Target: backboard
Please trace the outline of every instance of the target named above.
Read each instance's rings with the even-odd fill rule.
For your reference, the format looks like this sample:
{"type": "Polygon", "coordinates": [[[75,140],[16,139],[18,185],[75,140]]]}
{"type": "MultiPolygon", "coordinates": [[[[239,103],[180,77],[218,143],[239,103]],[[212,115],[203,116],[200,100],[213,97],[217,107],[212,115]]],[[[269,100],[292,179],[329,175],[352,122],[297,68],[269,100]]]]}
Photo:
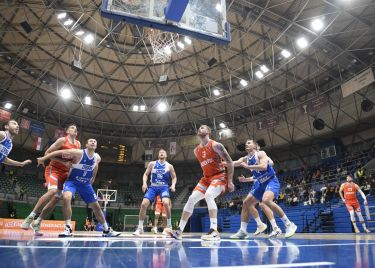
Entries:
{"type": "Polygon", "coordinates": [[[101,8],[102,16],[118,21],[122,20],[136,25],[158,29],[162,31],[171,32],[224,45],[229,43],[231,39],[230,30],[230,26],[226,19],[226,0],[130,0],[103,0],[101,8]]]}

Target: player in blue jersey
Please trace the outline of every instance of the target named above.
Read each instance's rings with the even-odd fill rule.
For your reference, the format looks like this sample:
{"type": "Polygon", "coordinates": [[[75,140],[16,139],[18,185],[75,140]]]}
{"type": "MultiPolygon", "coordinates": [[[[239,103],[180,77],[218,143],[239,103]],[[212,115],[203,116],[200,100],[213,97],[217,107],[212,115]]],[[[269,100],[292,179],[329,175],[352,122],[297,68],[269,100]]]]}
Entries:
{"type": "Polygon", "coordinates": [[[274,169],[272,160],[267,155],[264,151],[260,151],[257,143],[253,140],[247,140],[245,146],[248,155],[234,162],[235,168],[240,166],[251,171],[253,176],[254,177],[248,179],[241,177],[239,181],[254,181],[254,185],[245,200],[244,198],[241,215],[241,226],[239,231],[230,238],[237,238],[239,239],[248,237],[247,228],[248,222],[251,214],[257,222],[257,230],[253,235],[258,235],[266,230],[266,225],[260,220],[258,212],[255,206],[259,201],[262,209],[271,223],[273,229],[269,236],[270,237],[274,237],[279,236],[282,232],[276,223],[273,213],[276,213],[281,219],[285,225],[286,229],[285,236],[287,238],[295,234],[297,227],[294,223],[290,221],[283,211],[273,200],[279,196],[280,185],[274,169]]]}
{"type": "Polygon", "coordinates": [[[164,149],[160,149],[158,155],[158,160],[152,161],[148,164],[147,168],[143,176],[143,180],[142,191],[146,193],[141,204],[139,216],[139,223],[137,228],[133,235],[138,235],[143,234],[143,226],[146,215],[147,208],[153,203],[157,195],[160,195],[164,207],[166,212],[167,222],[167,227],[165,231],[172,228],[171,219],[170,196],[169,190],[175,193],[175,187],[177,180],[176,174],[174,168],[171,164],[166,161],[167,153],[164,149]],[[151,174],[151,183],[150,187],[147,186],[147,182],[149,174],[151,174]],[[170,180],[172,185],[169,187],[170,180]]]}
{"type": "MultiPolygon", "coordinates": [[[[97,141],[94,139],[88,139],[86,145],[86,149],[71,149],[55,151],[37,159],[39,165],[44,165],[44,161],[56,157],[68,157],[72,159],[72,163],[67,180],[64,184],[63,191],[63,211],[65,223],[65,231],[58,236],[61,237],[68,237],[72,236],[71,219],[72,214],[71,201],[76,192],[78,192],[81,198],[92,208],[96,218],[103,226],[103,237],[110,237],[119,236],[121,233],[113,231],[108,225],[101,208],[97,200],[97,197],[92,186],[96,176],[101,158],[95,151],[97,147],[97,141]]],[[[39,219],[32,225],[35,232],[39,231],[41,219],[44,219],[46,215],[42,213],[39,219]]]]}
{"type": "Polygon", "coordinates": [[[3,127],[4,131],[0,131],[0,163],[11,166],[15,166],[22,167],[28,164],[30,164],[33,162],[30,160],[26,160],[22,162],[16,161],[9,158],[8,156],[12,149],[13,143],[12,145],[12,140],[19,132],[19,126],[16,120],[12,119],[8,121],[3,125],[3,127]]]}

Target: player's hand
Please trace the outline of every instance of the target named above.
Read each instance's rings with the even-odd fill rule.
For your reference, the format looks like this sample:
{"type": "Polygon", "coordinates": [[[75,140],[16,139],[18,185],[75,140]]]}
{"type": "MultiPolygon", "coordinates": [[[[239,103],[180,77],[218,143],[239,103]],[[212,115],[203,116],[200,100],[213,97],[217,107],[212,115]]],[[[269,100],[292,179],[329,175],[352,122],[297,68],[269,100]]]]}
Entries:
{"type": "Polygon", "coordinates": [[[343,203],[345,203],[345,199],[344,198],[342,199],[343,203]]]}
{"type": "Polygon", "coordinates": [[[44,160],[42,160],[42,157],[38,157],[40,158],[37,158],[37,166],[38,168],[41,164],[44,168],[45,167],[44,160]]]}
{"type": "Polygon", "coordinates": [[[29,160],[26,160],[22,162],[21,163],[21,167],[26,166],[24,165],[28,165],[32,163],[32,161],[28,159],[29,160]]]}
{"type": "Polygon", "coordinates": [[[228,182],[228,183],[227,187],[229,192],[233,192],[235,190],[235,186],[234,186],[233,182],[228,182]]]}
{"type": "Polygon", "coordinates": [[[364,201],[364,205],[366,205],[367,207],[368,203],[366,198],[364,201]]]}
{"type": "Polygon", "coordinates": [[[175,185],[171,185],[170,188],[171,192],[175,192],[175,185]]]}
{"type": "Polygon", "coordinates": [[[145,192],[146,192],[147,188],[148,188],[146,184],[143,184],[142,187],[142,191],[145,192]]]}
{"type": "Polygon", "coordinates": [[[249,169],[249,165],[247,163],[243,162],[241,162],[240,166],[246,169],[249,169]]]}

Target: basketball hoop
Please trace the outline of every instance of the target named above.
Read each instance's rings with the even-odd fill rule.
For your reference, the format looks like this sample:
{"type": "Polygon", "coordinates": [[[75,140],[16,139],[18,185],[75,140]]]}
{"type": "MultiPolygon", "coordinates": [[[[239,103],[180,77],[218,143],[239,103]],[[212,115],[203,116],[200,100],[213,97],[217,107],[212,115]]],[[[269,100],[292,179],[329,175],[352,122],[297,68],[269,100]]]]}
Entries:
{"type": "Polygon", "coordinates": [[[179,38],[179,34],[170,32],[163,32],[159,30],[154,29],[150,29],[147,33],[147,37],[151,45],[153,54],[150,57],[154,63],[164,63],[170,60],[173,52],[178,53],[184,50],[175,45],[177,44],[179,38]]]}

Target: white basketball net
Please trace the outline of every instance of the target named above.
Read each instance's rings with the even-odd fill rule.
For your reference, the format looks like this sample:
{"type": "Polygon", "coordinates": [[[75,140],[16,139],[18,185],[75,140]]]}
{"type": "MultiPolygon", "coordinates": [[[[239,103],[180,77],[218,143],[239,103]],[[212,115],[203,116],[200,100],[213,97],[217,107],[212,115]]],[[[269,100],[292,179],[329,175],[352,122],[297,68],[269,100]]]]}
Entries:
{"type": "Polygon", "coordinates": [[[151,45],[153,52],[151,58],[154,63],[163,63],[167,62],[171,59],[172,53],[178,53],[183,50],[175,44],[178,42],[179,35],[177,33],[167,32],[163,32],[156,30],[151,29],[147,36],[151,45]]]}

